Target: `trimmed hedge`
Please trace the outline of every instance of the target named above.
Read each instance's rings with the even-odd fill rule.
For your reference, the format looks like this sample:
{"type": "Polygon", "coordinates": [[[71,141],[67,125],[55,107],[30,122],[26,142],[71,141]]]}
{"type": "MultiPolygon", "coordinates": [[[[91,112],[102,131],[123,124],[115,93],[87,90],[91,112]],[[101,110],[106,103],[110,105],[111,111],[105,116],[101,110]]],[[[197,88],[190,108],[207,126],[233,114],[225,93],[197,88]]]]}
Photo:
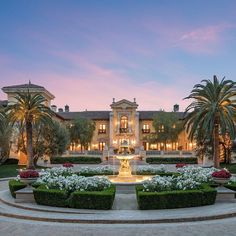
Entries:
{"type": "MultiPolygon", "coordinates": [[[[15,192],[26,187],[28,185],[19,181],[21,180],[17,180],[13,179],[11,180],[9,180],[8,184],[10,192],[13,198],[14,197],[15,199],[16,195],[15,192]]],[[[32,187],[37,188],[41,185],[34,183],[33,182],[32,187]]]]}
{"type": "Polygon", "coordinates": [[[66,192],[66,191],[55,189],[48,189],[44,186],[41,186],[36,189],[33,190],[34,197],[37,204],[44,205],[62,207],[68,207],[67,198],[68,200],[68,195],[66,192]]]}
{"type": "Polygon", "coordinates": [[[74,164],[100,164],[102,161],[100,157],[96,157],[82,156],[74,156],[72,157],[52,157],[50,160],[52,165],[53,164],[63,164],[67,162],[74,164]]]}
{"type": "Polygon", "coordinates": [[[92,192],[86,191],[88,192],[82,191],[76,191],[72,193],[68,201],[70,207],[74,208],[85,209],[99,209],[106,210],[111,209],[114,201],[115,193],[115,186],[112,186],[108,189],[106,189],[102,191],[96,191],[92,192]]]}
{"type": "Polygon", "coordinates": [[[6,159],[6,161],[2,164],[5,165],[17,165],[19,161],[18,159],[13,158],[10,158],[6,159]]]}
{"type": "MultiPolygon", "coordinates": [[[[236,183],[232,183],[224,185],[224,187],[225,187],[234,191],[236,191],[236,183]]],[[[236,197],[236,192],[235,194],[235,199],[236,197]]]]}
{"type": "Polygon", "coordinates": [[[9,180],[8,184],[10,192],[13,198],[16,198],[16,196],[15,192],[26,187],[27,185],[17,180],[13,179],[11,180],[9,180]]]}
{"type": "Polygon", "coordinates": [[[153,175],[168,176],[178,176],[181,174],[174,172],[159,172],[158,174],[158,172],[154,174],[149,171],[146,171],[141,173],[137,172],[132,172],[132,175],[151,175],[155,176],[153,175]]]}
{"type": "Polygon", "coordinates": [[[146,160],[147,163],[152,164],[175,164],[179,163],[192,164],[197,164],[198,162],[198,161],[197,157],[147,157],[146,160]]]}
{"type": "Polygon", "coordinates": [[[80,176],[88,177],[97,176],[111,175],[115,174],[113,175],[117,175],[118,173],[116,170],[115,172],[111,171],[113,172],[108,173],[110,172],[103,173],[91,172],[89,173],[85,172],[87,173],[83,172],[85,173],[81,172],[76,172],[77,175],[80,176]]]}
{"type": "Polygon", "coordinates": [[[143,210],[156,209],[169,209],[178,208],[193,207],[207,205],[211,205],[215,203],[216,196],[217,192],[216,190],[206,185],[205,185],[201,188],[203,189],[195,190],[181,190],[175,191],[153,192],[143,192],[143,187],[141,186],[136,186],[136,193],[139,209],[143,210]]]}

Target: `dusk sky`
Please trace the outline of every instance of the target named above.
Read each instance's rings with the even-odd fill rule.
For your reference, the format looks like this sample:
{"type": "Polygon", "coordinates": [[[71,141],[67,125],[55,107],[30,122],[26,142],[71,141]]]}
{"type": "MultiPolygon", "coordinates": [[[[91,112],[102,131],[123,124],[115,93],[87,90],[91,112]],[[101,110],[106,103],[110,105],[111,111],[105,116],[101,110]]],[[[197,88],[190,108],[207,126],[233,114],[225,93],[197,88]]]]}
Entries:
{"type": "MultiPolygon", "coordinates": [[[[57,97],[52,103],[62,108],[67,103],[72,111],[91,110],[108,110],[114,96],[117,100],[124,98],[130,100],[136,98],[140,110],[155,110],[164,109],[170,112],[176,103],[180,105],[180,110],[184,110],[188,102],[182,100],[190,93],[194,84],[199,83],[203,79],[211,79],[215,73],[220,79],[225,75],[227,79],[236,80],[236,0],[223,0],[185,0],[130,0],[93,0],[76,1],[68,0],[37,0],[33,1],[17,0],[0,0],[0,87],[30,82],[43,86],[57,97]]],[[[7,98],[1,90],[0,101],[7,98]]]]}

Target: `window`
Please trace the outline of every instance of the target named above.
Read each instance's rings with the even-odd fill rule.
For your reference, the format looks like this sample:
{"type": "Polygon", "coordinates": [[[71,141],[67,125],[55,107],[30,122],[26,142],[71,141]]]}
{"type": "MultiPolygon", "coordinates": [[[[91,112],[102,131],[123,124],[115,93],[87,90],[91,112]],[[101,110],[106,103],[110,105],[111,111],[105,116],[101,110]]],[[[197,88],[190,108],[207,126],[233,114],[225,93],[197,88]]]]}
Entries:
{"type": "Polygon", "coordinates": [[[120,133],[127,133],[128,129],[128,117],[126,116],[121,116],[120,121],[120,133]]]}
{"type": "Polygon", "coordinates": [[[159,128],[159,132],[164,132],[164,125],[161,125],[159,128]]]}
{"type": "Polygon", "coordinates": [[[144,124],[142,130],[143,133],[150,133],[150,128],[149,124],[144,124]]]}
{"type": "Polygon", "coordinates": [[[104,142],[99,142],[99,150],[102,151],[104,150],[106,143],[104,142]]]}
{"type": "Polygon", "coordinates": [[[104,124],[100,124],[99,127],[98,133],[101,134],[105,134],[106,132],[106,125],[104,124]]]}

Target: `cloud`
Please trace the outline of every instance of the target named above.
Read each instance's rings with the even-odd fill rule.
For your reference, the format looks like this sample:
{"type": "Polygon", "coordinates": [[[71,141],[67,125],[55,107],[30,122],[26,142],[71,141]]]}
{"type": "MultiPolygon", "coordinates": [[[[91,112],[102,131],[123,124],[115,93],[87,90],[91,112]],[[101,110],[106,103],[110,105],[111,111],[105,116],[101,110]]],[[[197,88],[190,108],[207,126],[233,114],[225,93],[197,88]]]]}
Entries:
{"type": "Polygon", "coordinates": [[[217,51],[224,43],[225,39],[225,32],[229,29],[235,28],[235,26],[230,24],[219,24],[221,25],[216,25],[203,27],[194,29],[189,31],[186,31],[181,34],[180,39],[176,42],[176,46],[186,50],[190,52],[197,53],[213,53],[217,51]]]}

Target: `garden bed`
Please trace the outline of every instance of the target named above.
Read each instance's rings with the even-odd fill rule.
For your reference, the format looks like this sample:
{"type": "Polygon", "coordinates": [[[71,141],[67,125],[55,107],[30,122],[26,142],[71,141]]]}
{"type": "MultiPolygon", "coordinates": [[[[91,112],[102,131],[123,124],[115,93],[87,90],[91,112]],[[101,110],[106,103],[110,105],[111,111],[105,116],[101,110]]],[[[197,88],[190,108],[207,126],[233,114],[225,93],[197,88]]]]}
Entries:
{"type": "Polygon", "coordinates": [[[113,203],[115,195],[115,186],[111,186],[111,187],[102,191],[76,191],[69,194],[66,191],[57,189],[48,189],[44,186],[41,186],[36,189],[33,190],[34,196],[36,203],[40,205],[44,205],[60,207],[68,207],[82,209],[100,209],[107,210],[112,208],[113,203]]]}
{"type": "Polygon", "coordinates": [[[69,157],[52,157],[50,160],[52,165],[53,164],[63,164],[67,162],[74,164],[100,164],[102,161],[100,157],[81,156],[73,156],[69,157]]]}
{"type": "Polygon", "coordinates": [[[175,164],[179,163],[192,164],[196,164],[198,163],[198,159],[195,157],[147,157],[146,160],[147,163],[152,164],[175,164]]]}
{"type": "Polygon", "coordinates": [[[177,190],[173,191],[153,192],[144,192],[142,186],[136,186],[136,192],[139,209],[143,210],[160,209],[170,209],[177,208],[194,207],[207,205],[211,205],[215,203],[216,195],[217,193],[215,189],[207,185],[203,185],[201,189],[195,190],[177,190]]]}

